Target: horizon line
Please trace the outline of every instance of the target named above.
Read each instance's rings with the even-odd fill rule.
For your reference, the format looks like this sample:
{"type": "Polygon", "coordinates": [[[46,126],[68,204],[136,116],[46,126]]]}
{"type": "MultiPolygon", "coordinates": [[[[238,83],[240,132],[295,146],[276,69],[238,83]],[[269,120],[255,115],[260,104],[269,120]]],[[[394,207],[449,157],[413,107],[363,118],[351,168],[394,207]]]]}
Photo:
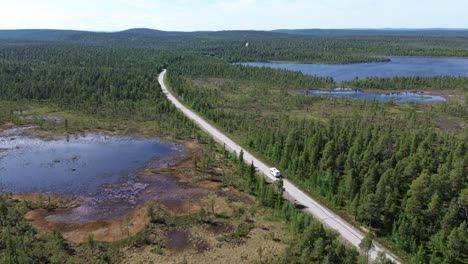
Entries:
{"type": "Polygon", "coordinates": [[[430,30],[449,31],[468,31],[468,28],[440,28],[436,27],[418,28],[394,28],[390,27],[380,28],[280,28],[268,30],[262,29],[229,29],[207,30],[195,30],[191,31],[175,30],[167,30],[145,27],[136,27],[132,28],[128,28],[120,30],[98,30],[82,29],[60,28],[0,28],[0,31],[10,31],[33,30],[44,30],[67,31],[79,31],[83,32],[106,33],[114,33],[138,29],[150,30],[166,32],[176,32],[185,33],[206,32],[241,31],[275,32],[273,31],[289,31],[312,30],[345,30],[354,31],[363,30],[386,31],[412,31],[421,30],[426,31],[430,30]]]}

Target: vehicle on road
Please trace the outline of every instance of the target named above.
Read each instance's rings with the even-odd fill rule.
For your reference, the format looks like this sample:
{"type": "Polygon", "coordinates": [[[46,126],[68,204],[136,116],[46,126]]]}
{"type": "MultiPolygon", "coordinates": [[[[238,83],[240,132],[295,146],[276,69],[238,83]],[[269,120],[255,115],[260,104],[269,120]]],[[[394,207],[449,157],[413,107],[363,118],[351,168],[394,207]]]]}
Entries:
{"type": "MultiPolygon", "coordinates": [[[[283,182],[285,191],[291,198],[295,200],[294,204],[299,204],[303,206],[303,210],[313,215],[318,220],[328,227],[337,231],[344,239],[348,241],[357,248],[364,238],[364,234],[358,229],[351,225],[327,208],[321,205],[309,196],[303,192],[286,179],[283,182]]],[[[267,176],[271,175],[276,178],[282,177],[280,171],[275,168],[270,168],[265,164],[246,151],[240,146],[200,117],[181,103],[169,92],[167,94],[168,99],[188,117],[198,124],[204,130],[210,134],[217,141],[227,147],[232,151],[237,153],[244,152],[244,161],[248,164],[255,163],[259,170],[267,176]],[[275,169],[274,174],[272,169],[275,169]]],[[[374,247],[370,252],[370,258],[374,260],[377,259],[379,251],[385,251],[386,257],[398,264],[400,263],[392,254],[387,252],[379,245],[374,245],[374,247]]],[[[162,89],[168,91],[164,81],[164,77],[168,71],[163,70],[158,79],[162,89]]]]}
{"type": "Polygon", "coordinates": [[[270,168],[270,172],[274,177],[279,178],[281,177],[281,174],[279,170],[273,167],[274,168],[270,168]]]}

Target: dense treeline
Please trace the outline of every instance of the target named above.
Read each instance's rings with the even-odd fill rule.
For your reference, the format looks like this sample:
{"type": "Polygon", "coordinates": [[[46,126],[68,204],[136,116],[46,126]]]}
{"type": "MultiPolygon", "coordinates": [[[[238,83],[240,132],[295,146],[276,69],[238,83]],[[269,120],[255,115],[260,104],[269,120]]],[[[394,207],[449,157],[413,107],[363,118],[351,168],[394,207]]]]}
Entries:
{"type": "Polygon", "coordinates": [[[23,101],[24,100],[53,103],[64,109],[81,111],[90,114],[127,119],[143,119],[158,118],[161,114],[178,115],[171,104],[165,99],[157,81],[157,72],[161,70],[167,62],[167,56],[150,55],[148,51],[144,50],[140,53],[134,50],[114,49],[110,48],[106,50],[102,48],[86,47],[77,48],[60,46],[40,46],[36,47],[15,47],[11,49],[4,48],[0,50],[0,100],[23,101]]]}
{"type": "MultiPolygon", "coordinates": [[[[169,58],[164,55],[153,54],[154,50],[128,50],[121,48],[76,47],[39,45],[31,47],[17,47],[0,49],[0,101],[0,123],[21,123],[23,107],[30,107],[35,104],[43,106],[52,105],[56,108],[64,111],[81,113],[92,118],[108,120],[118,124],[126,119],[143,123],[154,121],[162,124],[152,128],[153,132],[191,137],[198,133],[197,129],[171,105],[163,95],[157,81],[157,75],[169,58]]],[[[47,234],[37,233],[24,218],[24,214],[29,210],[43,207],[47,209],[49,205],[14,201],[6,195],[0,195],[0,263],[60,263],[66,260],[70,263],[116,263],[122,255],[121,248],[132,245],[133,238],[119,244],[96,243],[91,237],[87,244],[78,245],[65,241],[58,231],[47,234]]],[[[347,248],[337,239],[336,234],[324,230],[323,226],[282,199],[280,187],[269,185],[242,161],[233,157],[237,173],[244,176],[245,184],[237,186],[258,197],[259,204],[273,208],[277,211],[279,219],[287,222],[292,231],[298,238],[290,243],[287,254],[278,259],[278,263],[319,263],[325,261],[348,263],[356,263],[358,254],[354,249],[347,248]]],[[[147,233],[143,232],[134,239],[143,242],[147,233]]],[[[217,155],[213,154],[203,160],[213,159],[217,155]]],[[[182,59],[176,56],[169,59],[178,60],[182,59]]],[[[75,124],[77,130],[84,127],[75,124]]],[[[318,84],[323,81],[317,78],[318,84]]]]}
{"type": "MultiPolygon", "coordinates": [[[[183,99],[186,97],[191,98],[190,103],[195,110],[202,111],[211,119],[216,120],[218,115],[224,115],[227,121],[236,117],[227,118],[233,111],[235,115],[240,113],[248,115],[250,109],[256,109],[261,112],[268,114],[272,112],[283,115],[291,115],[292,111],[317,119],[328,118],[332,112],[336,114],[341,114],[343,118],[348,118],[354,114],[361,115],[368,115],[371,111],[361,111],[366,109],[395,114],[399,113],[390,108],[394,103],[381,103],[373,101],[343,100],[331,97],[321,97],[296,95],[296,91],[315,89],[329,89],[343,86],[343,84],[334,83],[332,78],[323,78],[305,75],[301,73],[267,68],[259,68],[236,65],[228,65],[218,60],[213,60],[195,58],[191,60],[175,61],[171,64],[171,68],[176,69],[170,79],[178,83],[174,88],[179,96],[183,99]],[[199,65],[203,63],[203,67],[194,67],[194,63],[199,65]],[[189,85],[193,89],[184,89],[189,85]],[[211,108],[215,111],[206,111],[211,108]]],[[[405,87],[411,87],[407,90],[439,90],[450,91],[447,95],[456,99],[449,103],[433,104],[429,107],[442,115],[449,115],[466,120],[468,112],[466,101],[462,101],[468,96],[463,85],[464,78],[440,77],[410,77],[406,78],[383,79],[380,84],[380,79],[358,80],[346,84],[360,89],[359,83],[379,83],[377,86],[367,88],[384,89],[383,83],[398,82],[398,89],[405,87]],[[451,80],[443,86],[439,82],[445,79],[451,80]],[[359,85],[350,85],[355,82],[359,85]]],[[[433,123],[438,118],[435,113],[428,115],[422,104],[411,104],[418,117],[414,121],[433,123]]],[[[255,115],[248,117],[255,120],[261,119],[263,115],[255,115]]]]}
{"type": "Polygon", "coordinates": [[[85,109],[91,112],[97,112],[101,106],[110,106],[116,108],[127,107],[132,108],[125,102],[148,101],[158,105],[161,111],[167,111],[171,106],[164,101],[156,80],[157,75],[148,70],[144,71],[140,68],[134,67],[86,67],[43,64],[36,65],[26,64],[7,64],[1,63],[0,80],[1,85],[0,98],[7,100],[19,100],[23,99],[34,100],[50,100],[61,106],[78,109],[85,109]]]}
{"type": "Polygon", "coordinates": [[[214,76],[222,77],[224,79],[258,80],[265,83],[281,87],[313,88],[326,87],[333,85],[333,79],[329,77],[325,78],[305,75],[299,72],[284,70],[275,70],[265,67],[259,68],[255,67],[243,66],[235,63],[233,67],[226,67],[226,63],[220,60],[195,57],[180,59],[174,61],[171,65],[172,68],[176,64],[179,72],[195,73],[192,67],[194,63],[203,63],[203,68],[197,69],[197,72],[210,72],[214,76]],[[191,64],[183,63],[189,60],[191,64]]]}
{"type": "Polygon", "coordinates": [[[461,139],[440,135],[425,128],[404,130],[399,125],[390,123],[377,126],[372,124],[373,120],[353,120],[345,122],[335,119],[325,126],[315,123],[280,120],[281,126],[269,133],[263,129],[272,123],[268,119],[262,124],[255,124],[258,129],[250,128],[248,140],[251,147],[259,151],[286,171],[288,175],[308,189],[321,194],[338,207],[344,208],[359,221],[367,224],[381,231],[382,235],[388,235],[395,244],[409,252],[424,251],[427,244],[431,252],[430,257],[421,262],[438,262],[438,257],[453,262],[466,253],[461,245],[466,244],[466,225],[468,205],[465,197],[468,192],[466,177],[466,163],[468,165],[467,138],[461,139]]]}
{"type": "MultiPolygon", "coordinates": [[[[170,216],[157,205],[152,206],[148,213],[151,221],[142,232],[121,242],[115,243],[98,243],[90,236],[87,243],[77,244],[65,241],[59,231],[55,230],[49,234],[35,231],[23,216],[27,211],[38,208],[53,209],[54,205],[50,204],[44,196],[39,198],[44,202],[34,203],[25,201],[21,202],[10,199],[7,195],[0,195],[0,263],[118,263],[124,255],[123,248],[130,247],[153,246],[162,250],[160,238],[150,234],[161,224],[175,226],[177,216],[170,216]]],[[[338,239],[336,233],[325,230],[322,224],[307,215],[290,203],[283,199],[281,181],[273,185],[267,184],[262,176],[256,175],[254,164],[249,166],[244,163],[242,156],[230,155],[221,147],[214,147],[214,140],[209,140],[209,146],[205,147],[202,167],[194,166],[202,173],[215,180],[220,180],[219,175],[210,175],[209,171],[215,167],[222,168],[224,172],[236,174],[235,181],[228,184],[255,196],[258,203],[255,208],[269,207],[276,213],[273,217],[293,234],[294,239],[283,242],[287,244],[286,252],[278,257],[266,257],[274,263],[358,263],[358,252],[354,249],[345,247],[338,239]]],[[[190,221],[189,225],[199,222],[208,222],[216,216],[211,216],[204,209],[193,216],[184,217],[190,221]]],[[[249,230],[235,232],[232,236],[247,236],[249,230]]],[[[207,141],[206,135],[199,134],[200,141],[207,141]]],[[[230,217],[223,214],[223,218],[230,217]]],[[[244,214],[242,209],[239,213],[244,214]]]]}
{"type": "Polygon", "coordinates": [[[455,29],[391,29],[279,29],[272,32],[277,32],[300,35],[331,36],[398,36],[454,36],[468,36],[468,31],[463,29],[459,30],[455,29]]]}
{"type": "MultiPolygon", "coordinates": [[[[107,49],[83,46],[76,49],[65,46],[47,46],[42,46],[5,48],[1,49],[0,66],[0,99],[3,103],[0,121],[23,125],[23,118],[14,112],[28,109],[33,104],[52,106],[59,110],[71,111],[88,115],[88,118],[81,118],[77,120],[69,120],[69,127],[75,130],[86,128],[101,128],[109,130],[121,130],[136,129],[135,125],[153,130],[158,133],[177,138],[189,136],[193,133],[194,125],[167,100],[161,90],[157,81],[158,73],[167,63],[169,57],[154,50],[137,50],[120,48],[116,49],[111,48],[107,49]]],[[[37,122],[40,127],[44,126],[43,122],[37,122]]]]}
{"type": "Polygon", "coordinates": [[[3,46],[35,46],[38,41],[44,45],[74,45],[73,49],[79,49],[84,46],[120,48],[155,49],[169,53],[175,52],[179,55],[184,54],[193,54],[216,57],[230,62],[245,61],[283,61],[329,63],[348,63],[382,61],[388,60],[380,56],[424,56],[447,57],[468,57],[468,37],[464,34],[429,35],[417,32],[387,35],[352,34],[348,35],[332,34],[328,36],[320,35],[295,35],[270,32],[252,31],[191,32],[187,33],[144,30],[132,30],[123,32],[109,33],[83,32],[72,32],[68,31],[56,32],[45,31],[41,32],[19,32],[9,37],[7,32],[2,38],[3,46]]]}
{"type": "MultiPolygon", "coordinates": [[[[358,221],[368,226],[400,248],[411,254],[415,263],[460,263],[468,258],[466,226],[468,219],[468,182],[467,175],[468,153],[468,135],[465,131],[461,133],[443,133],[437,130],[421,116],[411,111],[404,115],[392,115],[380,110],[377,102],[368,104],[368,111],[356,104],[359,115],[333,115],[325,122],[291,116],[286,114],[291,96],[283,95],[285,104],[277,101],[278,97],[265,92],[249,93],[240,110],[232,107],[236,102],[232,94],[242,94],[249,91],[246,80],[256,80],[255,84],[277,82],[280,88],[284,82],[291,80],[294,87],[294,78],[289,79],[287,74],[278,71],[277,76],[266,74],[265,69],[248,71],[242,67],[216,64],[199,67],[197,63],[184,62],[170,67],[168,77],[172,88],[182,99],[222,128],[240,138],[243,144],[259,153],[283,170],[288,177],[310,192],[319,194],[337,208],[345,210],[358,221]],[[228,95],[222,94],[213,87],[193,84],[202,80],[219,77],[234,78],[233,82],[225,86],[233,91],[228,95]],[[279,112],[269,111],[252,112],[247,109],[256,109],[257,104],[279,104],[283,109],[279,112]]],[[[466,117],[466,111],[461,114],[466,117]]]]}
{"type": "Polygon", "coordinates": [[[267,207],[275,209],[277,216],[288,224],[290,230],[294,235],[294,239],[289,243],[285,253],[275,260],[275,263],[357,263],[359,254],[355,249],[346,247],[338,241],[338,235],[333,231],[326,231],[321,223],[305,213],[283,198],[283,181],[279,180],[272,184],[266,184],[264,177],[256,174],[256,169],[254,164],[247,166],[243,159],[243,152],[241,152],[238,159],[234,154],[229,157],[234,161],[236,173],[244,180],[236,187],[256,196],[259,203],[267,207]]]}
{"type": "Polygon", "coordinates": [[[353,87],[357,88],[368,89],[399,90],[416,90],[420,89],[429,90],[438,90],[455,89],[464,91],[468,93],[468,78],[464,77],[437,76],[433,77],[404,77],[382,78],[372,78],[361,80],[358,79],[353,81],[345,82],[344,85],[353,87]]]}
{"type": "MultiPolygon", "coordinates": [[[[361,103],[344,101],[350,111],[343,116],[322,108],[323,116],[310,118],[301,107],[312,108],[317,103],[329,102],[332,108],[344,100],[293,96],[287,91],[310,88],[330,88],[336,85],[331,78],[317,78],[286,71],[230,66],[225,62],[269,60],[334,63],[347,63],[382,60],[373,56],[391,55],[468,57],[468,38],[461,36],[442,37],[426,36],[345,36],[337,37],[297,36],[260,32],[228,32],[157,36],[126,32],[118,34],[89,33],[40,42],[18,41],[0,41],[0,122],[22,122],[15,112],[28,102],[56,106],[62,110],[82,113],[114,123],[125,121],[157,122],[156,133],[193,136],[196,130],[165,98],[158,86],[157,73],[170,64],[168,77],[173,88],[182,99],[224,129],[240,138],[244,144],[280,167],[294,181],[306,190],[321,196],[339,209],[345,210],[358,221],[368,226],[400,248],[410,253],[415,263],[454,263],[466,261],[468,207],[467,174],[467,133],[442,133],[429,125],[430,118],[410,111],[407,115],[390,115],[379,102],[361,103]],[[229,89],[230,93],[192,83],[208,78],[222,78],[223,89],[229,89]],[[248,103],[240,105],[230,96],[237,95],[248,97],[248,103]],[[269,86],[281,88],[273,91],[269,86]]],[[[323,227],[280,199],[276,188],[250,176],[247,190],[258,196],[261,203],[277,209],[299,234],[308,234],[297,239],[281,262],[305,263],[309,261],[355,263],[355,254],[338,243],[334,235],[323,231],[323,227]]],[[[53,238],[39,239],[22,218],[25,206],[2,200],[2,234],[10,234],[1,243],[2,257],[14,263],[24,260],[32,262],[50,262],[69,253],[66,245],[56,233],[53,238]],[[57,246],[58,257],[34,251],[23,259],[18,249],[36,243],[41,248],[57,246]]],[[[448,88],[466,91],[466,78],[437,77],[431,78],[415,78],[355,80],[349,84],[359,88],[399,89],[403,87],[440,89],[448,88]]],[[[466,120],[466,107],[447,103],[436,108],[466,120]]],[[[242,166],[241,173],[249,175],[242,166]]]]}
{"type": "Polygon", "coordinates": [[[62,42],[58,43],[42,42],[28,42],[24,43],[10,42],[0,42],[0,61],[7,63],[23,62],[30,63],[55,64],[65,65],[82,66],[124,67],[127,66],[146,68],[159,67],[169,62],[172,58],[177,57],[174,53],[166,50],[164,52],[156,47],[152,48],[129,48],[117,46],[105,45],[87,45],[62,42]]]}
{"type": "Polygon", "coordinates": [[[226,40],[198,43],[193,43],[194,50],[208,56],[214,56],[226,59],[232,62],[243,61],[283,61],[329,63],[348,63],[384,61],[387,59],[378,56],[424,56],[447,57],[467,57],[468,51],[464,48],[468,41],[467,37],[394,36],[361,36],[339,37],[295,36],[283,36],[257,37],[249,34],[231,33],[234,38],[226,40]],[[249,42],[248,48],[243,44],[249,42]]]}

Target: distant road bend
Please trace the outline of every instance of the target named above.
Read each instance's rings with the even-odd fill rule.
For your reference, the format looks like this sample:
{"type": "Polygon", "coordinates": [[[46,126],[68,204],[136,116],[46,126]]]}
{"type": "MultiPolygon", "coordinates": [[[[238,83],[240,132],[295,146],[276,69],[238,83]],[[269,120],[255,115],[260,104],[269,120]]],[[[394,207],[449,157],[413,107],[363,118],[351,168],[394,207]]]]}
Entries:
{"type": "MultiPolygon", "coordinates": [[[[338,232],[343,238],[359,249],[359,244],[365,236],[357,229],[330,210],[323,206],[300,190],[285,178],[284,183],[285,192],[291,197],[296,200],[296,203],[303,205],[305,211],[311,214],[318,220],[328,227],[338,232]]],[[[170,101],[188,117],[198,124],[201,128],[212,136],[219,144],[225,144],[226,148],[237,153],[243,150],[245,163],[249,163],[253,162],[259,172],[263,173],[266,178],[272,181],[277,179],[269,173],[269,167],[264,163],[252,155],[217,129],[211,125],[198,115],[186,107],[173,95],[168,90],[164,82],[164,78],[167,72],[165,69],[159,76],[159,83],[164,93],[170,101]]],[[[370,254],[370,258],[375,260],[379,251],[385,252],[387,258],[390,259],[396,263],[400,263],[389,251],[374,243],[374,247],[370,254]]]]}

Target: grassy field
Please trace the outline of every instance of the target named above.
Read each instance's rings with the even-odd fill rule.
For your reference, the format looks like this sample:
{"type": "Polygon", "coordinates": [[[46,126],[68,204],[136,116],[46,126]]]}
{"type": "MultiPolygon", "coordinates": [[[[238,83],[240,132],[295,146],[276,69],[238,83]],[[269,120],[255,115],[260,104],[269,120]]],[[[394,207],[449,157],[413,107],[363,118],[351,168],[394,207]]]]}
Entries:
{"type": "MultiPolygon", "coordinates": [[[[431,91],[431,93],[446,97],[449,102],[432,104],[418,103],[402,103],[366,101],[328,97],[308,96],[295,94],[302,88],[296,87],[273,86],[260,81],[250,80],[234,80],[218,78],[211,78],[199,79],[189,79],[189,84],[194,90],[205,91],[214,95],[222,101],[217,107],[226,111],[242,113],[251,118],[261,118],[267,116],[287,115],[291,118],[302,119],[312,119],[322,121],[328,120],[331,116],[350,117],[357,115],[371,115],[375,112],[383,113],[387,118],[403,117],[411,114],[418,115],[415,119],[427,122],[433,126],[445,131],[456,131],[460,132],[468,126],[468,112],[465,100],[466,91],[456,89],[439,91],[431,91]]],[[[382,90],[376,90],[364,89],[370,92],[389,92],[382,90]]]]}

